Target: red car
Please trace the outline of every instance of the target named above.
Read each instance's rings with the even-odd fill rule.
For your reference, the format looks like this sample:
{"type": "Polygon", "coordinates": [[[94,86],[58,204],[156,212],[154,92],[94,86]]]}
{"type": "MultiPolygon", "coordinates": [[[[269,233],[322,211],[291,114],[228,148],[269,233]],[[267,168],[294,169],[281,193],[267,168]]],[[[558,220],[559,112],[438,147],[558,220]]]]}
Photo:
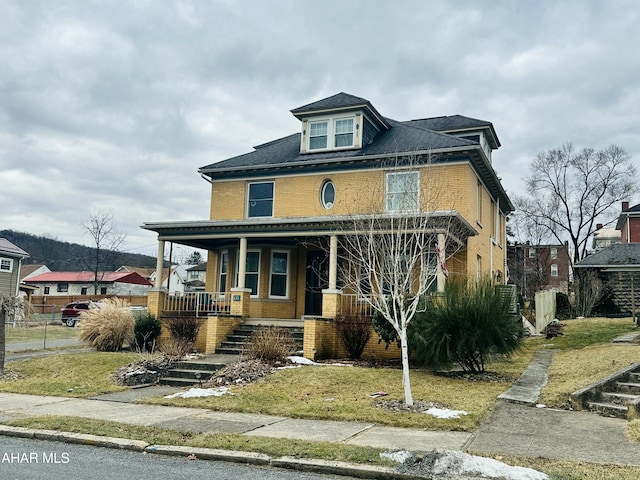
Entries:
{"type": "Polygon", "coordinates": [[[62,323],[70,327],[74,327],[78,320],[79,315],[83,312],[94,309],[100,308],[99,304],[95,302],[89,301],[75,301],[66,305],[62,310],[62,323]]]}

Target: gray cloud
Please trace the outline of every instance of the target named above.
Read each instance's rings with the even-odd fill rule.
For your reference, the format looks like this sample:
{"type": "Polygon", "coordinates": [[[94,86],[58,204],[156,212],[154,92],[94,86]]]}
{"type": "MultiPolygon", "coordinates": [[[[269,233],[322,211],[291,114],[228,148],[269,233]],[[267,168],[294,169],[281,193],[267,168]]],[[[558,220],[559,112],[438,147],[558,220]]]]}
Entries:
{"type": "Polygon", "coordinates": [[[639,63],[637,59],[639,8],[634,1],[511,2],[433,1],[345,1],[303,2],[292,0],[256,1],[123,1],[3,1],[0,46],[0,173],[2,177],[0,227],[51,235],[65,241],[87,243],[78,226],[96,209],[113,208],[116,222],[128,235],[126,248],[155,253],[154,236],[138,228],[143,221],[207,218],[209,185],[198,177],[197,168],[249,150],[255,145],[295,132],[299,126],[288,110],[343,90],[367,98],[385,115],[401,120],[458,113],[494,122],[503,146],[494,156],[494,165],[509,192],[521,190],[528,165],[538,152],[571,141],[577,146],[602,146],[616,142],[640,159],[639,63]]]}

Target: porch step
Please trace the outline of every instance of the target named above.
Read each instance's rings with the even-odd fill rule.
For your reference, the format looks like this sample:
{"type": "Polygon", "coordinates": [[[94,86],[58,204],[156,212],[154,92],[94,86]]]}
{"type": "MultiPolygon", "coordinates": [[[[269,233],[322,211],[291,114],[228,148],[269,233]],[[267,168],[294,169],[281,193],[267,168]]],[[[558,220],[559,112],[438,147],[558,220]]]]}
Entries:
{"type": "Polygon", "coordinates": [[[617,391],[624,393],[628,393],[633,394],[640,395],[640,383],[626,382],[617,382],[617,391]]]}
{"type": "Polygon", "coordinates": [[[598,402],[588,402],[588,406],[590,411],[601,414],[606,416],[626,419],[628,414],[628,408],[624,405],[610,403],[598,402]]]}
{"type": "Polygon", "coordinates": [[[167,376],[160,379],[159,383],[163,385],[183,387],[198,385],[210,379],[216,371],[224,367],[225,363],[190,362],[185,361],[183,362],[178,362],[175,367],[169,370],[167,376]]]}
{"type": "MultiPolygon", "coordinates": [[[[229,335],[214,352],[218,354],[242,354],[246,344],[249,340],[252,334],[266,326],[264,325],[252,325],[242,324],[229,335]]],[[[292,336],[300,351],[303,347],[304,335],[304,328],[300,327],[282,326],[280,328],[287,330],[292,336]]]]}

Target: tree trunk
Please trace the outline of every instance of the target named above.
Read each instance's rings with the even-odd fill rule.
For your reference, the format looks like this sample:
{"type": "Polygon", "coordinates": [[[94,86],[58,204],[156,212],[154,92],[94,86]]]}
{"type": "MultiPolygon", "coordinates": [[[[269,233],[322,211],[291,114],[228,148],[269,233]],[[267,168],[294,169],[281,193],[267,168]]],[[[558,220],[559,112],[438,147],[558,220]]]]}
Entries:
{"type": "Polygon", "coordinates": [[[401,353],[403,373],[403,383],[405,398],[405,402],[408,407],[413,406],[413,400],[410,382],[409,365],[408,344],[406,327],[400,329],[399,335],[401,344],[401,353]]]}

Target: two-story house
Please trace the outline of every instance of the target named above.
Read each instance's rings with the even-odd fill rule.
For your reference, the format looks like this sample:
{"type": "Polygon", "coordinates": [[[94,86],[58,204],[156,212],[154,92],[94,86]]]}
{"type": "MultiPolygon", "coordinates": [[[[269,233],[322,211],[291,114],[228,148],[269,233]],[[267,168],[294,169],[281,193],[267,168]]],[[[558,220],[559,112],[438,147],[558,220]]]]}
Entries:
{"type": "MultiPolygon", "coordinates": [[[[503,278],[506,264],[506,241],[505,218],[514,208],[492,166],[492,152],[501,145],[491,122],[458,115],[405,121],[397,121],[384,116],[366,99],[344,93],[339,94],[290,110],[300,123],[299,132],[257,146],[251,152],[202,167],[198,173],[211,184],[210,219],[197,221],[148,222],[141,227],[158,233],[158,271],[162,266],[166,241],[177,243],[208,251],[206,291],[221,301],[223,311],[236,314],[246,320],[284,319],[301,323],[302,319],[335,317],[346,294],[342,289],[337,237],[345,234],[345,223],[355,216],[366,218],[379,216],[430,215],[441,222],[433,228],[438,231],[449,274],[503,278]],[[442,230],[442,224],[456,227],[442,230]]],[[[159,291],[157,310],[163,311],[164,292],[159,291]]],[[[440,274],[438,288],[443,288],[440,274]]]]}
{"type": "Polygon", "coordinates": [[[618,218],[615,229],[620,231],[621,243],[640,243],[640,203],[630,208],[628,200],[627,201],[622,202],[622,210],[618,218]]]}
{"type": "Polygon", "coordinates": [[[21,267],[23,259],[29,257],[28,253],[4,238],[0,238],[0,294],[10,297],[17,296],[19,292],[19,288],[21,275],[21,267]]]}
{"type": "Polygon", "coordinates": [[[563,244],[553,244],[539,245],[523,244],[509,245],[507,254],[509,282],[518,286],[522,294],[528,299],[533,299],[536,292],[546,289],[554,288],[568,295],[568,290],[570,275],[570,258],[568,248],[568,241],[563,244]]]}

